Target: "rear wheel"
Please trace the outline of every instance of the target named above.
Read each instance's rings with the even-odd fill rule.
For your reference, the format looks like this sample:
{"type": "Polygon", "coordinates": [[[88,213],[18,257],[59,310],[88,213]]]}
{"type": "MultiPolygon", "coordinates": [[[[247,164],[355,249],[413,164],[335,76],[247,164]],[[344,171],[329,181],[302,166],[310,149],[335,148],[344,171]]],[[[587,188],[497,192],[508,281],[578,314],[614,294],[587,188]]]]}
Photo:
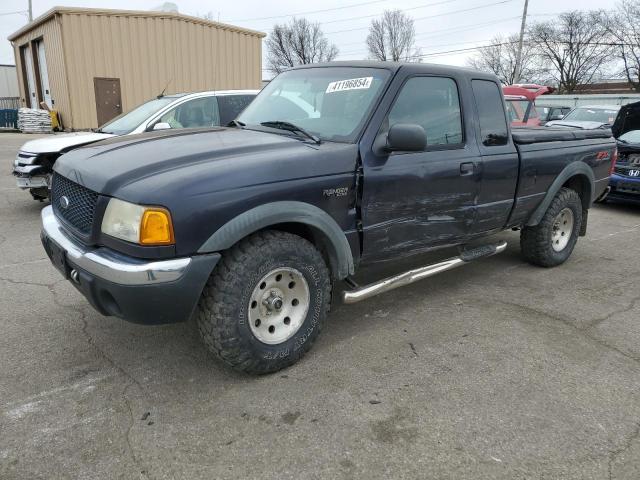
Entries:
{"type": "Polygon", "coordinates": [[[562,264],[569,258],[576,244],[582,224],[582,205],[580,197],[576,191],[563,187],[556,195],[538,225],[531,227],[525,227],[521,232],[521,251],[525,259],[533,264],[545,267],[551,267],[562,264]]]}
{"type": "Polygon", "coordinates": [[[295,363],[309,350],[319,333],[329,308],[331,291],[329,273],[321,254],[309,241],[285,232],[268,231],[253,235],[226,252],[206,285],[199,303],[198,324],[201,335],[208,348],[222,361],[233,368],[250,373],[267,373],[276,371],[295,363]]]}

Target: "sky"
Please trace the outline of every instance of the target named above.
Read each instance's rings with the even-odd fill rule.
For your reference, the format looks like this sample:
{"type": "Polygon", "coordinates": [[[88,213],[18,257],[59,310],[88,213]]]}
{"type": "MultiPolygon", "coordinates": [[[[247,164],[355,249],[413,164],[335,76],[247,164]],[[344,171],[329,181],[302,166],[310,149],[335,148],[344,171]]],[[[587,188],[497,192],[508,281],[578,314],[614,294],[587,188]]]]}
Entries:
{"type": "MultiPolygon", "coordinates": [[[[304,17],[320,24],[328,40],[336,45],[340,52],[336,60],[356,60],[368,58],[365,42],[370,21],[388,9],[400,9],[414,18],[416,33],[416,45],[424,56],[424,62],[464,66],[468,58],[474,54],[474,48],[491,43],[491,38],[498,34],[508,35],[519,31],[524,0],[309,0],[305,2],[289,0],[278,1],[248,0],[217,2],[202,0],[173,0],[181,13],[197,16],[209,13],[219,21],[268,33],[275,23],[285,23],[295,16],[304,17]]],[[[15,64],[13,51],[7,37],[27,23],[26,13],[11,13],[27,9],[28,0],[5,0],[0,3],[0,64],[15,64]]],[[[83,7],[147,10],[160,6],[162,0],[112,0],[108,2],[89,0],[33,0],[33,12],[34,18],[56,5],[83,7]]],[[[577,9],[602,9],[603,0],[529,0],[528,22],[549,20],[562,11],[577,9]]],[[[263,78],[272,78],[263,62],[263,78]]]]}

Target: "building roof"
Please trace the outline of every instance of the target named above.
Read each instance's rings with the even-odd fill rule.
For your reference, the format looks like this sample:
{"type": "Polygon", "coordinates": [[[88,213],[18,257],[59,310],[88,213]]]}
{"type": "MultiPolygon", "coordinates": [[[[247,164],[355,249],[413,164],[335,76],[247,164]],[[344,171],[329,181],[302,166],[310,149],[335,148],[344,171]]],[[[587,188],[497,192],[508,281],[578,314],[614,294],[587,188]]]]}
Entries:
{"type": "Polygon", "coordinates": [[[186,15],[178,13],[157,11],[141,11],[109,9],[84,8],[70,7],[61,7],[57,6],[52,8],[9,36],[8,40],[13,41],[24,34],[49,20],[59,14],[79,14],[130,17],[151,17],[176,19],[184,21],[213,27],[259,37],[266,37],[265,33],[258,31],[196,17],[186,15]]]}

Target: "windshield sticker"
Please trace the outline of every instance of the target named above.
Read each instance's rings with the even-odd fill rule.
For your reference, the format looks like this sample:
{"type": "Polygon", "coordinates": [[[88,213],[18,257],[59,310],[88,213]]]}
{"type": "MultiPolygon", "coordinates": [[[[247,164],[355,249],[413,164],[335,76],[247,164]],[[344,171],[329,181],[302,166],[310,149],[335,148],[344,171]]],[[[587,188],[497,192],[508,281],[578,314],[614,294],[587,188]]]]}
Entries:
{"type": "Polygon", "coordinates": [[[326,93],[332,93],[342,91],[362,89],[369,89],[372,83],[373,77],[363,77],[361,78],[349,79],[345,80],[337,81],[329,83],[325,92],[326,93]]]}

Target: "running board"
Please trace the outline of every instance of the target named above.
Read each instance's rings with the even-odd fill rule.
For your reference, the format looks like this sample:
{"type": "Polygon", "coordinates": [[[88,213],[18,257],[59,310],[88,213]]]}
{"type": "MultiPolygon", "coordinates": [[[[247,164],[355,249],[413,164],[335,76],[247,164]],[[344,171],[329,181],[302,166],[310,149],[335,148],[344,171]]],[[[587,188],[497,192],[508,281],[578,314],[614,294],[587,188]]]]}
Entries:
{"type": "Polygon", "coordinates": [[[475,260],[491,256],[504,251],[508,245],[504,241],[497,244],[486,245],[463,251],[460,256],[449,259],[442,262],[411,270],[366,286],[343,292],[342,297],[343,302],[347,304],[352,304],[392,290],[458,267],[475,260]]]}

